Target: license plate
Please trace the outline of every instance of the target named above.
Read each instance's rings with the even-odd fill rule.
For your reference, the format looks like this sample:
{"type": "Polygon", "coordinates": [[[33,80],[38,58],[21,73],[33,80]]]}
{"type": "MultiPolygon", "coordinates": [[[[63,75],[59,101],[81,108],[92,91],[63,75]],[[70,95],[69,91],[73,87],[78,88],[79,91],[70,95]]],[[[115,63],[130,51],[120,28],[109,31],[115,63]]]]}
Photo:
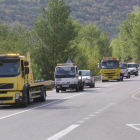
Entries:
{"type": "Polygon", "coordinates": [[[62,87],[69,87],[69,85],[62,85],[62,87]]]}
{"type": "Polygon", "coordinates": [[[0,103],[4,103],[4,101],[0,101],[0,103]]]}
{"type": "Polygon", "coordinates": [[[57,88],[60,88],[60,86],[57,86],[57,88]]]}
{"type": "Polygon", "coordinates": [[[112,78],[108,78],[108,80],[112,80],[112,78]]]}

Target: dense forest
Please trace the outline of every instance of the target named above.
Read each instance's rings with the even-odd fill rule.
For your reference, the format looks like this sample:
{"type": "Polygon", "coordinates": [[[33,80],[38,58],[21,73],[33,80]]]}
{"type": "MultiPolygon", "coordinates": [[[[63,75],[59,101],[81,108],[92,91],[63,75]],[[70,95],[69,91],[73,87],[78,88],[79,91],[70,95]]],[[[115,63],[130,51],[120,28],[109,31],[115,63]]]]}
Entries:
{"type": "MultiPolygon", "coordinates": [[[[70,6],[72,11],[70,16],[73,20],[77,20],[77,19],[85,26],[92,22],[95,26],[106,32],[108,32],[111,37],[112,38],[117,37],[119,32],[120,26],[122,23],[122,21],[126,19],[126,17],[127,13],[131,13],[132,10],[134,5],[139,5],[139,0],[65,0],[66,4],[70,6]]],[[[33,24],[35,20],[36,16],[40,16],[41,15],[41,11],[40,7],[42,6],[46,9],[48,9],[48,6],[49,0],[0,0],[0,22],[2,23],[6,23],[10,26],[17,25],[17,24],[26,25],[28,29],[32,29],[33,28],[33,24]]]]}

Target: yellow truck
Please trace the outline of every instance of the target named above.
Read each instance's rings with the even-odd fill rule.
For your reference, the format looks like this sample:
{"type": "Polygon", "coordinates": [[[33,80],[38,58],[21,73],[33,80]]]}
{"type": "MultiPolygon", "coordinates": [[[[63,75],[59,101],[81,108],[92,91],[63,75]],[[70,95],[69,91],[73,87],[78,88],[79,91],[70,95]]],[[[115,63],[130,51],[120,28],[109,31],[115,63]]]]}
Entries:
{"type": "Polygon", "coordinates": [[[117,57],[103,57],[103,60],[101,62],[101,78],[102,82],[108,81],[111,80],[123,81],[123,75],[120,70],[119,64],[119,60],[118,62],[117,57]]]}
{"type": "Polygon", "coordinates": [[[32,69],[31,66],[30,54],[28,51],[27,58],[27,62],[25,56],[22,56],[18,54],[1,54],[0,57],[0,104],[4,105],[7,104],[20,104],[21,107],[26,107],[31,100],[35,101],[36,102],[40,101],[43,102],[46,100],[46,90],[51,90],[53,85],[51,80],[49,81],[45,81],[35,82],[33,79],[32,69]]]}

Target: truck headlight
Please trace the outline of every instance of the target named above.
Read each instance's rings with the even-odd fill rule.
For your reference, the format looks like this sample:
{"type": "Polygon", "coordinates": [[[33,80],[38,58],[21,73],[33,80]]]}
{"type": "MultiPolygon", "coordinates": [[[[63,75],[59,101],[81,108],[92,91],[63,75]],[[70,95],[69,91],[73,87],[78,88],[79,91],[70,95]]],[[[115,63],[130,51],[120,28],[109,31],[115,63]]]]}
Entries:
{"type": "Polygon", "coordinates": [[[119,75],[116,75],[115,78],[119,78],[119,75]]]}
{"type": "Polygon", "coordinates": [[[16,93],[15,95],[15,99],[19,99],[20,97],[20,93],[16,93]]]}
{"type": "Polygon", "coordinates": [[[102,79],[105,79],[105,76],[102,76],[102,79]]]}

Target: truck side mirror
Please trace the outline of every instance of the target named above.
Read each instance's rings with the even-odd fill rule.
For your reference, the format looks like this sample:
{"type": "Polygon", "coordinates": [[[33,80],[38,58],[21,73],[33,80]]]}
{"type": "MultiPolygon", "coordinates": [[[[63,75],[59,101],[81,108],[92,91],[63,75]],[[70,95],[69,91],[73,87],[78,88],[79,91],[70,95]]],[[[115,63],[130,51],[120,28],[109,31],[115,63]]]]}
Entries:
{"type": "Polygon", "coordinates": [[[81,71],[79,71],[79,75],[81,75],[81,71]]]}
{"type": "Polygon", "coordinates": [[[29,67],[25,67],[25,74],[29,74],[29,67]]]}
{"type": "Polygon", "coordinates": [[[24,63],[25,66],[28,66],[29,64],[28,60],[27,62],[26,60],[24,63]]]}

